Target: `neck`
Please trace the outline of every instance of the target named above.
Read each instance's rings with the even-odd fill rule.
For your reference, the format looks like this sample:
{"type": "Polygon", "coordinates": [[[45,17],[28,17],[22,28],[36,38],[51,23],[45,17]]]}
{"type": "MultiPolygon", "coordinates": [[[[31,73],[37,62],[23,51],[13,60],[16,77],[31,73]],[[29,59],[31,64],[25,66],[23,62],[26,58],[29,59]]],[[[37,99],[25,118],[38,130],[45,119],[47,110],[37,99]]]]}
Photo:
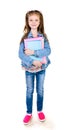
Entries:
{"type": "Polygon", "coordinates": [[[36,29],[31,29],[31,30],[33,37],[37,37],[37,33],[38,33],[36,29]]]}

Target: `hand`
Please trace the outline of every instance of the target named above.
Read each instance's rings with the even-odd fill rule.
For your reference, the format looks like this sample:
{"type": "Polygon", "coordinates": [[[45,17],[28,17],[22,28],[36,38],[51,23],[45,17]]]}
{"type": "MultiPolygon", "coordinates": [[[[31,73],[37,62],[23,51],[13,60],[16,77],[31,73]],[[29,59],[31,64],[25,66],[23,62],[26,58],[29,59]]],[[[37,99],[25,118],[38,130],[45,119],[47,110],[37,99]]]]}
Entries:
{"type": "Polygon", "coordinates": [[[25,52],[26,55],[33,55],[34,53],[34,51],[29,49],[26,49],[25,52]]]}
{"type": "Polygon", "coordinates": [[[33,61],[33,65],[35,65],[37,67],[41,67],[42,65],[43,64],[39,61],[35,61],[37,60],[33,61]]]}

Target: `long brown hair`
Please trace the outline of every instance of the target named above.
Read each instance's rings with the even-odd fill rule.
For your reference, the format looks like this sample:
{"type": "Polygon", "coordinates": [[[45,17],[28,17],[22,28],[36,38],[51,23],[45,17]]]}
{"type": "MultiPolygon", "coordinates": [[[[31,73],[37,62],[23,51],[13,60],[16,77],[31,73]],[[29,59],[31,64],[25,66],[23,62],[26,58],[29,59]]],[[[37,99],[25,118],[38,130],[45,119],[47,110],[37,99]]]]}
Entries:
{"type": "Polygon", "coordinates": [[[30,33],[31,28],[29,27],[28,20],[29,16],[34,14],[38,15],[40,19],[40,23],[38,28],[37,31],[42,34],[43,34],[46,39],[48,40],[47,36],[44,30],[44,25],[43,16],[41,12],[37,10],[30,10],[32,11],[28,11],[26,14],[25,19],[25,26],[23,31],[24,33],[23,37],[21,39],[20,43],[24,41],[25,38],[27,38],[29,31],[30,33]]]}

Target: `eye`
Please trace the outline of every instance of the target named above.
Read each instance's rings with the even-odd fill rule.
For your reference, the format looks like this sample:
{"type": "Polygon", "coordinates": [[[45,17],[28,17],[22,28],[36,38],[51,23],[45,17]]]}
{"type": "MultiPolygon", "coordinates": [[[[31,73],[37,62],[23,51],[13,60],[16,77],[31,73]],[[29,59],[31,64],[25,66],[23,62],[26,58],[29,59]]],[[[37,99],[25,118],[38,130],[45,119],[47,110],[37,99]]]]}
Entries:
{"type": "Polygon", "coordinates": [[[38,20],[39,19],[34,20],[37,22],[38,20]]]}
{"type": "Polygon", "coordinates": [[[31,18],[29,21],[33,21],[31,18]]]}

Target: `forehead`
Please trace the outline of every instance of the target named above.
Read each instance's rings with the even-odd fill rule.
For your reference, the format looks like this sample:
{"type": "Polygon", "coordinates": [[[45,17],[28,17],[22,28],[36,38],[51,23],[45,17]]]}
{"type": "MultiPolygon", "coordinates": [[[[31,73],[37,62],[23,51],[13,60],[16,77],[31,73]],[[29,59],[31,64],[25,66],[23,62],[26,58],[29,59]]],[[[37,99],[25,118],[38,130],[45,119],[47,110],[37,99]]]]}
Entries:
{"type": "Polygon", "coordinates": [[[37,14],[31,14],[27,17],[30,19],[40,19],[40,16],[37,14]]]}

